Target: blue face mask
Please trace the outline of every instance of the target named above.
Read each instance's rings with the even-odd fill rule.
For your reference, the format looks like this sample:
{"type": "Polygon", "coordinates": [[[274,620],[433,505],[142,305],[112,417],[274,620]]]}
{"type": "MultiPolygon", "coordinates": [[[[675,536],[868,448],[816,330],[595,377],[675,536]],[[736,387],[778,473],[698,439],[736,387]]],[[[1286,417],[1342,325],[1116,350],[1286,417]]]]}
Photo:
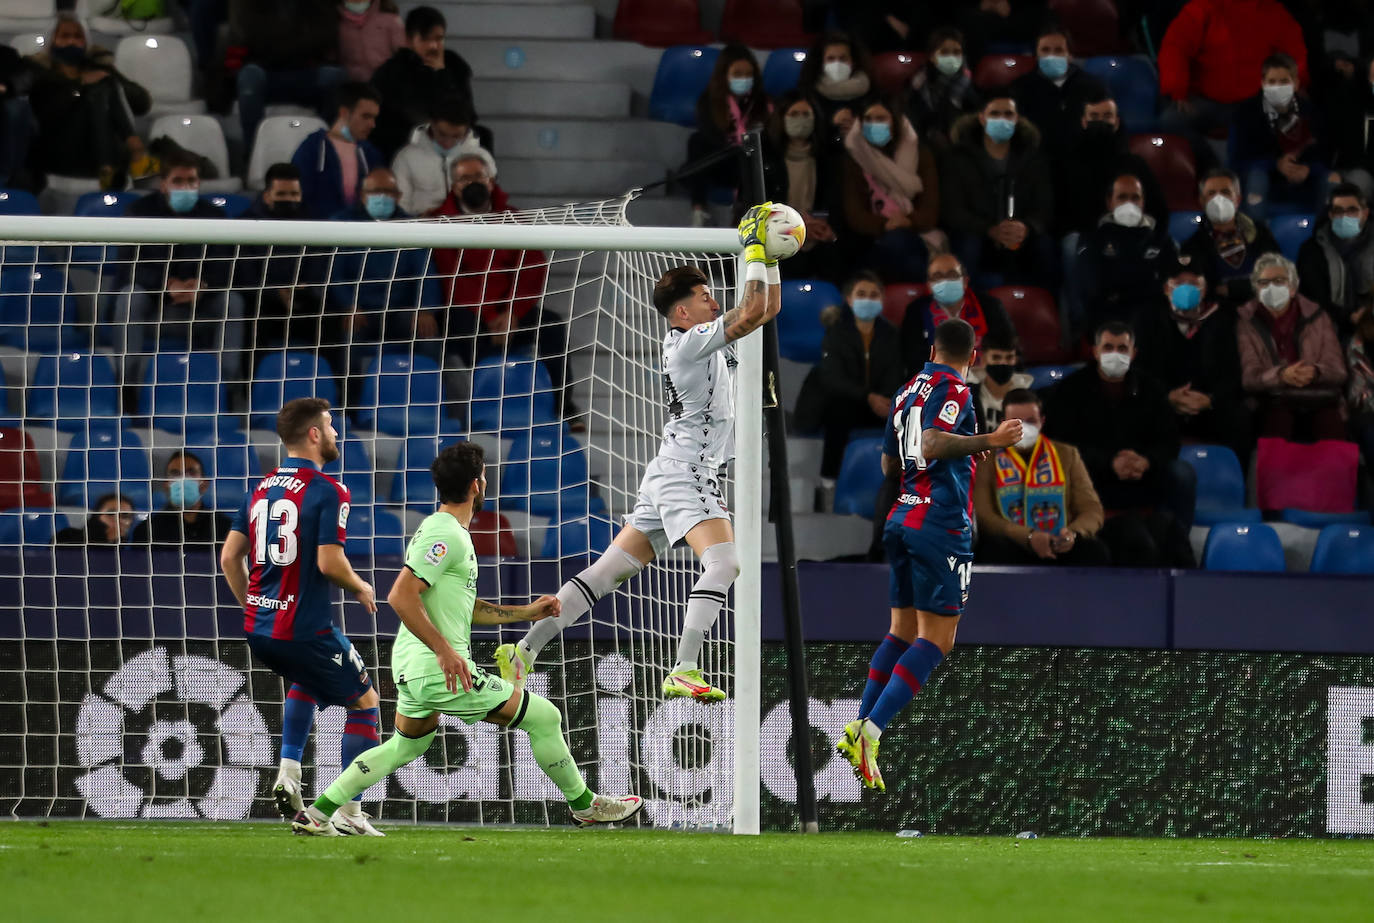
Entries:
{"type": "Polygon", "coordinates": [[[1171,302],[1175,310],[1185,312],[1196,310],[1201,302],[1201,290],[1199,286],[1189,283],[1180,283],[1175,286],[1170,295],[1171,302]]]}
{"type": "Polygon", "coordinates": [[[995,143],[1003,143],[1009,141],[1015,133],[1016,123],[1012,120],[1000,118],[988,118],[986,125],[986,133],[995,143]]]}
{"type": "Polygon", "coordinates": [[[754,85],[754,78],[751,76],[747,77],[732,77],[728,79],[729,88],[731,93],[736,96],[745,96],[751,91],[754,85]]]}
{"type": "Polygon", "coordinates": [[[186,214],[194,209],[199,198],[198,188],[186,189],[170,189],[167,195],[169,207],[178,214],[186,214]]]}
{"type": "Polygon", "coordinates": [[[345,122],[340,129],[340,136],[345,140],[351,143],[355,143],[355,139],[348,124],[345,122]]]}
{"type": "Polygon", "coordinates": [[[891,124],[882,122],[864,122],[862,126],[863,135],[868,142],[877,147],[884,147],[891,141],[892,135],[891,124]]]}
{"type": "Polygon", "coordinates": [[[195,506],[202,498],[199,479],[187,478],[182,478],[170,482],[168,492],[170,505],[176,508],[187,509],[195,506]]]}
{"type": "Polygon", "coordinates": [[[851,306],[856,319],[863,321],[872,321],[882,312],[883,304],[881,300],[875,299],[855,299],[851,306]]]}
{"type": "Polygon", "coordinates": [[[1039,58],[1038,63],[1039,69],[1043,76],[1051,80],[1056,80],[1062,78],[1067,74],[1068,66],[1068,58],[1064,56],[1048,55],[1039,58]]]}
{"type": "Polygon", "coordinates": [[[931,285],[931,289],[935,300],[942,305],[949,305],[959,302],[964,296],[964,284],[962,279],[939,280],[931,285]]]}
{"type": "Polygon", "coordinates": [[[396,201],[388,194],[368,194],[365,199],[365,208],[368,215],[377,220],[389,220],[396,211],[396,201]]]}
{"type": "Polygon", "coordinates": [[[1340,216],[1331,221],[1332,229],[1336,236],[1344,240],[1348,240],[1358,236],[1361,230],[1359,216],[1340,216]]]}

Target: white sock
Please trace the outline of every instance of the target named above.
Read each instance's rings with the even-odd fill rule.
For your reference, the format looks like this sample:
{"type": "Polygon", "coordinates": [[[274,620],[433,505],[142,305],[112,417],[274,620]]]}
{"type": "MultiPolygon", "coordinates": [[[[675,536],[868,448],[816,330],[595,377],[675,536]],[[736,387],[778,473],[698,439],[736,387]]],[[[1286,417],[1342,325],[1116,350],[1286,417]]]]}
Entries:
{"type": "Polygon", "coordinates": [[[710,630],[727,598],[728,591],[739,572],[734,542],[722,542],[708,548],[701,554],[702,572],[689,594],[684,623],[684,629],[677,652],[678,669],[695,669],[706,634],[710,630]]]}
{"type": "Polygon", "coordinates": [[[300,781],[302,773],[302,764],[297,760],[282,758],[280,762],[278,778],[286,777],[296,781],[300,781]]]}
{"type": "Polygon", "coordinates": [[[518,644],[529,656],[530,664],[546,644],[590,610],[595,603],[638,572],[646,565],[637,558],[617,545],[611,545],[595,562],[565,583],[556,594],[562,607],[558,617],[537,621],[518,644]]]}
{"type": "Polygon", "coordinates": [[[338,811],[350,817],[357,817],[361,815],[361,802],[351,800],[339,806],[338,811]]]}
{"type": "Polygon", "coordinates": [[[876,740],[882,736],[882,730],[875,725],[871,720],[865,718],[862,730],[863,734],[871,739],[876,740]]]}

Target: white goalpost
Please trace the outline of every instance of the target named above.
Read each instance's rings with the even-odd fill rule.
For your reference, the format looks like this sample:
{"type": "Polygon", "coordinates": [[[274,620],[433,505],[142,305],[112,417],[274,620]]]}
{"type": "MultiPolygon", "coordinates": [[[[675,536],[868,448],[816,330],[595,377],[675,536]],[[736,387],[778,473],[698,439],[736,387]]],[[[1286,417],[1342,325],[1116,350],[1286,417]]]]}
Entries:
{"type": "MultiPolygon", "coordinates": [[[[488,499],[472,530],[480,560],[479,597],[509,604],[554,591],[605,546],[633,505],[641,471],[657,452],[666,415],[660,353],[666,327],[650,302],[654,282],[667,268],[689,263],[702,269],[724,308],[735,303],[739,245],[733,229],[632,228],[625,217],[632,194],[617,199],[477,218],[388,222],[6,217],[0,225],[0,587],[14,615],[0,617],[0,815],[70,817],[270,819],[284,687],[248,655],[238,610],[217,570],[219,514],[233,514],[247,488],[281,459],[271,420],[282,401],[309,393],[331,399],[343,457],[325,469],[351,488],[347,556],[385,599],[408,537],[435,502],[428,464],[455,439],[482,443],[488,458],[488,499]]],[[[660,698],[698,565],[689,549],[676,548],[598,604],[584,621],[545,649],[528,684],[561,707],[572,751],[594,790],[642,794],[646,826],[760,832],[760,556],[762,521],[762,334],[736,343],[736,460],[717,476],[732,506],[741,573],[702,654],[702,667],[730,697],[718,705],[660,698]]],[[[563,824],[562,798],[538,769],[523,735],[446,719],[430,752],[363,795],[379,821],[563,824]]],[[[384,736],[395,713],[389,651],[397,620],[386,607],[373,619],[350,600],[335,603],[335,619],[358,648],[382,697],[384,736]]],[[[307,797],[339,772],[343,709],[320,709],[305,755],[307,797]]],[[[490,668],[494,646],[524,634],[519,625],[474,631],[474,656],[490,668]]]]}

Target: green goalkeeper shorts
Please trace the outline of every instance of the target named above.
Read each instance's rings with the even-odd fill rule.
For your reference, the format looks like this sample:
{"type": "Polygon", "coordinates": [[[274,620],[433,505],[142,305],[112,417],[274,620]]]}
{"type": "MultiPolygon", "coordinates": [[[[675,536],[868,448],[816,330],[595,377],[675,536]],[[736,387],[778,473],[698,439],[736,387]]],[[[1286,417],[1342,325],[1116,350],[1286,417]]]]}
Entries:
{"type": "Polygon", "coordinates": [[[515,687],[498,676],[489,675],[477,668],[472,672],[473,688],[465,693],[460,686],[456,694],[448,691],[443,673],[424,676],[397,683],[397,712],[407,717],[419,719],[426,718],[437,712],[458,717],[467,724],[474,724],[484,719],[489,713],[505,704],[514,693],[515,687]]]}

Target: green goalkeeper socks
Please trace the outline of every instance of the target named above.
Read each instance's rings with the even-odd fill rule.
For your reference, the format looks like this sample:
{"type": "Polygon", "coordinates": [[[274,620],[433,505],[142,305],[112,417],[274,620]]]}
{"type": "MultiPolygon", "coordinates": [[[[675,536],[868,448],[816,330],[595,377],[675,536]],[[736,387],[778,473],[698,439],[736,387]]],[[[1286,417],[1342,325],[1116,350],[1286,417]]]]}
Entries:
{"type": "Polygon", "coordinates": [[[340,807],[381,779],[425,753],[434,739],[435,730],[420,738],[408,737],[398,732],[384,743],[360,754],[335,780],[311,806],[327,817],[340,807]]]}
{"type": "Polygon", "coordinates": [[[546,699],[534,693],[527,692],[522,713],[511,726],[523,730],[529,735],[532,753],[542,769],[557,786],[575,810],[582,810],[591,805],[592,795],[574,761],[561,731],[561,715],[556,707],[546,699]]]}

